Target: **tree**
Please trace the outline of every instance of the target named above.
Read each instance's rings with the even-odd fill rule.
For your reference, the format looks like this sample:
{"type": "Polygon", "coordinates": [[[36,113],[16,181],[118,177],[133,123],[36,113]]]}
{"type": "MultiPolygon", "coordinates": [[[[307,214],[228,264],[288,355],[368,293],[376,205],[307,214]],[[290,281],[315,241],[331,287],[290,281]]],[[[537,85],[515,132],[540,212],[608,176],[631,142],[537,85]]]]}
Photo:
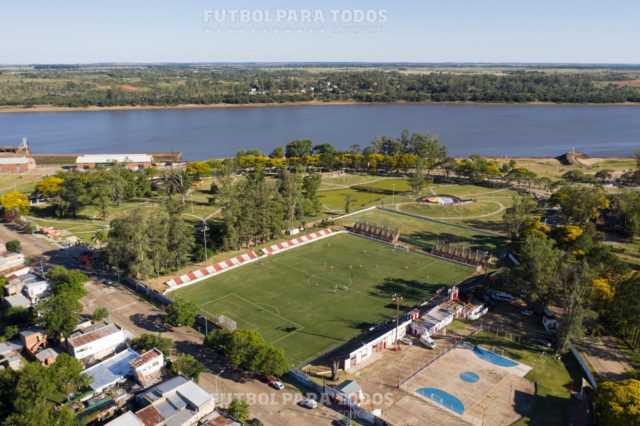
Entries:
{"type": "Polygon", "coordinates": [[[595,400],[597,421],[599,425],[608,426],[632,426],[640,424],[640,381],[632,379],[615,382],[607,382],[601,383],[598,387],[595,400]]]}
{"type": "Polygon", "coordinates": [[[599,209],[609,207],[609,201],[601,188],[588,188],[572,186],[566,186],[554,193],[549,200],[549,204],[559,206],[563,214],[573,223],[577,225],[583,225],[597,217],[599,209]]]}
{"type": "Polygon", "coordinates": [[[92,321],[97,322],[101,321],[106,318],[109,317],[109,311],[107,308],[103,307],[99,307],[97,308],[96,308],[92,316],[92,321]]]}
{"type": "Polygon", "coordinates": [[[231,366],[238,367],[242,367],[247,370],[256,373],[260,373],[268,375],[281,375],[289,369],[291,364],[281,348],[279,348],[265,342],[261,335],[255,330],[238,329],[233,331],[219,330],[213,332],[208,335],[205,341],[205,345],[225,355],[227,361],[231,366]]]}
{"type": "Polygon", "coordinates": [[[283,168],[279,176],[279,180],[278,191],[284,205],[284,219],[288,228],[290,229],[294,228],[294,221],[302,219],[303,215],[303,197],[300,178],[298,172],[291,173],[287,168],[283,168]]]}
{"type": "Polygon", "coordinates": [[[300,158],[306,155],[311,155],[312,151],[313,142],[310,140],[294,140],[286,145],[285,152],[285,157],[290,158],[295,157],[300,158]]]}
{"type": "Polygon", "coordinates": [[[423,161],[418,161],[415,168],[415,172],[409,177],[409,184],[414,192],[417,194],[425,187],[426,181],[423,171],[423,161]]]}
{"type": "Polygon", "coordinates": [[[553,241],[538,233],[529,233],[525,238],[519,251],[521,265],[514,271],[522,284],[527,287],[529,300],[541,308],[545,308],[555,295],[558,284],[558,275],[559,265],[558,260],[561,254],[559,250],[554,247],[553,241]]]}
{"type": "Polygon", "coordinates": [[[193,175],[200,177],[210,176],[212,172],[212,169],[210,164],[204,161],[197,162],[192,162],[187,165],[186,173],[193,175]]]}
{"type": "Polygon", "coordinates": [[[304,214],[310,216],[314,216],[320,212],[320,202],[317,193],[321,183],[321,176],[317,173],[313,172],[303,178],[302,191],[305,199],[304,214]]]}
{"type": "Polygon", "coordinates": [[[198,311],[198,305],[195,303],[185,299],[177,298],[173,303],[167,306],[166,310],[167,314],[166,319],[168,323],[174,326],[186,326],[191,327],[195,322],[195,317],[198,311]]]}
{"type": "Polygon", "coordinates": [[[14,192],[9,192],[0,196],[0,204],[5,210],[10,211],[17,211],[21,214],[27,214],[29,211],[29,206],[30,206],[28,197],[24,194],[16,191],[12,191],[14,192]]]}
{"type": "Polygon", "coordinates": [[[56,176],[48,176],[38,181],[35,187],[35,191],[47,198],[58,193],[64,180],[62,177],[56,176]]]}
{"type": "Polygon", "coordinates": [[[611,179],[613,175],[613,170],[609,169],[602,169],[597,172],[596,172],[594,176],[595,178],[600,180],[602,184],[606,183],[607,181],[612,180],[611,179]]]}
{"type": "Polygon", "coordinates": [[[64,293],[71,295],[76,298],[76,300],[86,295],[86,291],[84,288],[84,284],[90,279],[77,269],[68,269],[63,266],[57,266],[46,272],[46,277],[53,285],[53,291],[56,295],[64,293]]]}
{"type": "Polygon", "coordinates": [[[576,265],[571,257],[567,256],[560,259],[559,275],[560,285],[560,294],[562,298],[562,313],[560,325],[558,333],[559,343],[557,349],[559,353],[564,352],[572,339],[582,337],[584,329],[583,325],[584,321],[585,308],[590,285],[594,278],[592,273],[586,261],[576,265]]]}
{"type": "Polygon", "coordinates": [[[191,355],[187,354],[179,354],[175,360],[171,362],[171,371],[177,374],[181,374],[187,377],[192,379],[197,383],[201,373],[205,371],[205,366],[201,363],[191,355]]]}
{"type": "Polygon", "coordinates": [[[249,416],[249,406],[248,402],[244,399],[238,398],[234,398],[230,403],[227,411],[229,415],[238,420],[242,422],[246,421],[249,416]]]}
{"type": "Polygon", "coordinates": [[[83,373],[84,367],[82,363],[66,353],[62,353],[56,358],[55,362],[47,371],[52,381],[58,386],[58,390],[63,391],[68,398],[69,394],[81,388],[88,387],[94,378],[87,374],[83,373]]]}
{"type": "Polygon", "coordinates": [[[633,191],[623,191],[614,198],[613,203],[613,208],[619,215],[622,228],[625,235],[630,238],[634,238],[640,234],[640,193],[633,191]]]}
{"type": "Polygon", "coordinates": [[[108,208],[112,205],[114,197],[114,189],[111,180],[111,175],[108,171],[100,170],[91,174],[90,173],[91,178],[88,183],[88,192],[92,204],[97,207],[102,219],[105,220],[108,214],[108,208]]]}
{"type": "Polygon", "coordinates": [[[20,240],[14,239],[6,242],[5,246],[8,252],[16,253],[20,252],[22,248],[20,240]]]}
{"type": "Polygon", "coordinates": [[[68,336],[75,330],[78,324],[79,316],[82,310],[82,305],[74,295],[63,292],[43,300],[39,302],[36,308],[39,315],[38,321],[40,325],[49,330],[56,336],[68,336]]]}
{"type": "Polygon", "coordinates": [[[274,148],[270,155],[268,156],[271,158],[285,158],[285,150],[283,146],[279,146],[275,148],[274,148]]]}
{"type": "Polygon", "coordinates": [[[89,182],[91,178],[91,173],[64,173],[64,179],[59,190],[50,199],[50,203],[56,215],[62,217],[71,216],[76,217],[82,208],[90,204],[92,200],[90,190],[90,186],[89,182]]]}
{"type": "Polygon", "coordinates": [[[171,350],[174,342],[168,338],[164,338],[159,335],[143,333],[139,337],[132,339],[131,344],[132,348],[139,352],[145,352],[155,348],[161,351],[165,357],[165,358],[171,356],[171,350]]]}
{"type": "Polygon", "coordinates": [[[345,213],[347,213],[347,214],[351,212],[351,206],[352,198],[350,194],[346,194],[348,195],[345,198],[345,213]]]}
{"type": "Polygon", "coordinates": [[[518,238],[527,220],[530,219],[531,215],[537,206],[537,204],[533,198],[523,195],[514,195],[512,198],[512,206],[507,209],[503,219],[506,223],[509,234],[512,240],[514,240],[518,238]]]}

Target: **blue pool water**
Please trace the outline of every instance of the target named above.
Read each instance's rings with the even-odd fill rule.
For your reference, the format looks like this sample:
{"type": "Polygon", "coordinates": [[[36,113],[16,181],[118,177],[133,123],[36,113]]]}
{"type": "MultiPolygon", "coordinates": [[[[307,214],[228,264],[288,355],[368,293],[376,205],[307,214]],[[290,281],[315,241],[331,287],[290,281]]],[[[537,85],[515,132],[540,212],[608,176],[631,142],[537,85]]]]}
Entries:
{"type": "Polygon", "coordinates": [[[477,357],[483,360],[491,363],[498,366],[503,367],[514,367],[518,365],[518,363],[512,360],[506,358],[484,349],[478,346],[476,346],[473,351],[477,357]]]}
{"type": "Polygon", "coordinates": [[[462,371],[464,372],[460,373],[459,378],[463,381],[469,383],[474,383],[478,381],[480,376],[476,373],[469,371],[462,371]]]}
{"type": "Polygon", "coordinates": [[[464,414],[464,404],[456,397],[441,389],[428,387],[430,388],[419,388],[416,392],[427,398],[431,399],[438,404],[460,415],[464,414]]]}

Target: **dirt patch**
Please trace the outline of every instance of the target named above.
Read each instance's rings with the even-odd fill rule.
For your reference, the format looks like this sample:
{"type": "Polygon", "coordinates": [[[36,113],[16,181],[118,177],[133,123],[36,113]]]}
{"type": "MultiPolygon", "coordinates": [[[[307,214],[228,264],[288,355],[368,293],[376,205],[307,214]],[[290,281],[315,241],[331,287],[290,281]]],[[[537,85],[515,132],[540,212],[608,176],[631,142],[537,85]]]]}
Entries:
{"type": "Polygon", "coordinates": [[[611,83],[615,86],[624,87],[640,87],[640,80],[629,80],[625,81],[621,81],[611,83]]]}
{"type": "Polygon", "coordinates": [[[122,84],[118,86],[116,86],[120,89],[122,89],[126,91],[136,91],[143,90],[144,88],[127,84],[122,84]]]}

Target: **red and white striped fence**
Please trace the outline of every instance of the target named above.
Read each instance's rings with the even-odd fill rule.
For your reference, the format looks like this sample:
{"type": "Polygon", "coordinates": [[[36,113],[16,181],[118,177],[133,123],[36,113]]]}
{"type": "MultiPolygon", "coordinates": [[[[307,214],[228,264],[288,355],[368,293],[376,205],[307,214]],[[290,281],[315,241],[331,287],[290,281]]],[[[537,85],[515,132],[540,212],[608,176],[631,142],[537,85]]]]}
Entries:
{"type": "Polygon", "coordinates": [[[186,285],[195,283],[204,279],[225,271],[242,265],[257,259],[259,257],[254,251],[249,252],[204,268],[192,271],[188,273],[172,279],[166,282],[169,288],[165,293],[186,285]]]}
{"type": "Polygon", "coordinates": [[[327,228],[307,235],[302,236],[280,243],[272,245],[261,250],[266,255],[270,256],[285,250],[311,242],[330,235],[333,233],[331,229],[327,228]]]}

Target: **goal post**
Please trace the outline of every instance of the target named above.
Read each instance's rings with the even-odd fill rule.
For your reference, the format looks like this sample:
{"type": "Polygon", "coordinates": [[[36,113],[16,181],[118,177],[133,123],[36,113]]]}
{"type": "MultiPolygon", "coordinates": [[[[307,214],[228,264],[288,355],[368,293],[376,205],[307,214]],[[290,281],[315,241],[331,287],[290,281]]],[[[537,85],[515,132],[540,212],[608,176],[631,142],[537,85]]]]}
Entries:
{"type": "Polygon", "coordinates": [[[231,330],[236,330],[237,326],[236,321],[235,321],[228,317],[224,315],[218,315],[216,318],[216,322],[220,327],[231,330]]]}

